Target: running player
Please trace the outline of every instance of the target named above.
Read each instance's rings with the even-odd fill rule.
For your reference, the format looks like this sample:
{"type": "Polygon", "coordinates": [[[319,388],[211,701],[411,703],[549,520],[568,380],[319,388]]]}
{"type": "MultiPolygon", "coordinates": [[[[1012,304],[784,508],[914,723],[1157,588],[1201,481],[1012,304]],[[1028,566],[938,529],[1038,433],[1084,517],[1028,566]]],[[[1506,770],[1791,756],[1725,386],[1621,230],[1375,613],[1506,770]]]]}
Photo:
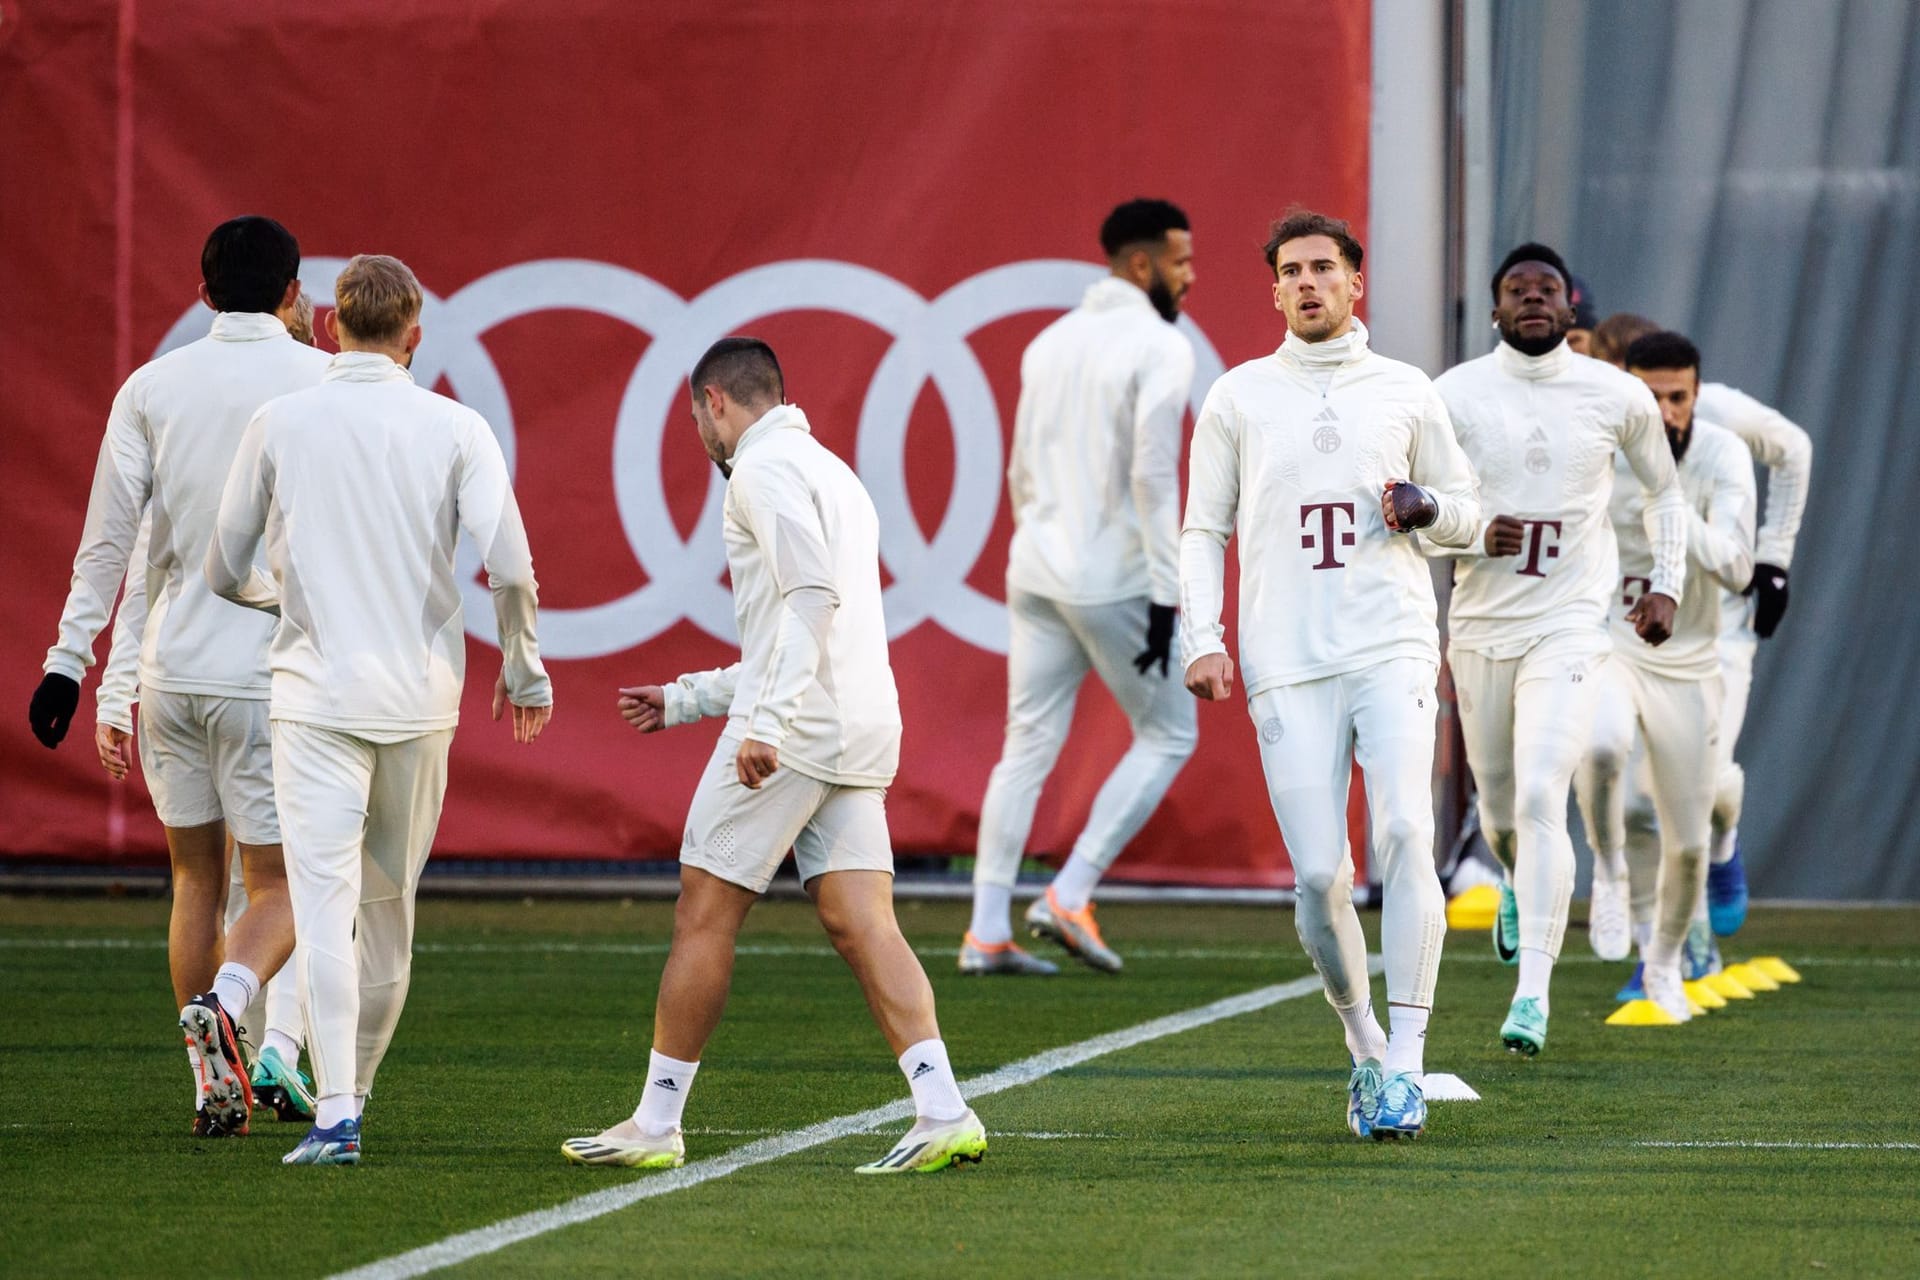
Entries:
{"type": "Polygon", "coordinates": [[[1195,428],[1180,557],[1186,686],[1203,700],[1226,700],[1235,682],[1221,624],[1226,543],[1237,534],[1240,551],[1239,650],[1270,798],[1296,874],[1296,927],[1344,1027],[1351,1057],[1348,1124],[1356,1135],[1413,1136],[1424,1128],[1423,1053],[1445,927],[1444,899],[1434,865],[1431,779],[1439,651],[1431,574],[1409,533],[1418,529],[1439,546],[1467,548],[1480,530],[1474,480],[1439,397],[1420,371],[1370,352],[1366,328],[1351,313],[1364,290],[1361,247],[1343,221],[1296,208],[1274,225],[1265,252],[1288,334],[1276,353],[1235,367],[1214,383],[1195,428]],[[1373,1014],[1364,938],[1354,906],[1345,812],[1354,759],[1365,772],[1374,857],[1384,885],[1383,933],[1391,1038],[1373,1014]]]}
{"type": "Polygon", "coordinates": [[[319,386],[271,401],[248,424],[222,502],[204,573],[216,594],[281,616],[271,656],[273,764],[298,936],[297,965],[317,1089],[314,1126],[284,1161],[293,1165],[358,1163],[364,1104],[402,1011],[410,977],[415,892],[441,814],[447,759],[464,685],[466,645],[454,551],[461,530],[480,548],[491,586],[503,664],[492,702],[496,720],[510,701],[515,741],[530,744],[547,724],[553,697],[535,637],[537,592],[527,540],[500,449],[484,419],[469,408],[414,384],[407,367],[421,338],[422,292],[412,272],[395,258],[361,255],[338,278],[329,331],[340,346],[319,386]],[[252,563],[264,538],[271,577],[252,563]]]}
{"type": "MultiPolygon", "coordinates": [[[[65,736],[96,637],[125,578],[142,523],[152,511],[146,558],[133,576],[141,582],[138,685],[143,691],[142,769],[165,832],[172,872],[169,965],[199,1097],[193,1131],[206,1136],[246,1133],[253,1104],[233,1022],[287,958],[295,942],[272,786],[268,727],[267,647],[273,624],[214,597],[201,573],[224,483],[247,421],[269,399],[319,382],[327,357],[291,339],[278,314],[299,297],[299,248],[293,236],[274,220],[250,215],[217,226],[203,247],[201,299],[217,312],[208,337],[154,360],[133,373],[117,394],[101,451],[65,614],[30,713],[35,734],[50,748],[65,736]],[[250,909],[223,929],[231,833],[249,887],[250,909]]],[[[123,776],[127,765],[124,681],[116,681],[95,736],[104,765],[123,776]]]]}
{"type": "Polygon", "coordinates": [[[1619,591],[1610,610],[1616,649],[1594,724],[1592,747],[1576,785],[1596,861],[1626,862],[1630,879],[1635,936],[1640,948],[1645,995],[1678,1021],[1687,1021],[1690,1006],[1683,987],[1682,952],[1704,885],[1719,733],[1721,592],[1739,592],[1752,577],[1754,486],[1751,462],[1734,436],[1694,417],[1700,359],[1695,345],[1677,333],[1657,333],[1637,339],[1627,350],[1628,370],[1647,384],[1659,406],[1688,510],[1686,544],[1693,580],[1674,620],[1672,638],[1658,649],[1632,643],[1628,621],[1654,573],[1652,549],[1642,531],[1643,496],[1617,476],[1611,514],[1619,543],[1619,591]],[[1636,737],[1644,752],[1644,769],[1633,768],[1636,737]]]}
{"type": "Polygon", "coordinates": [[[957,962],[962,973],[1053,974],[1056,966],[1029,955],[1012,941],[1010,899],[1040,792],[1066,741],[1079,687],[1091,669],[1111,691],[1133,726],[1133,743],[1100,790],[1069,860],[1025,916],[1028,928],[1098,970],[1118,971],[1123,961],[1102,939],[1090,898],[1100,878],[1150,816],[1196,746],[1196,704],[1168,674],[1178,598],[1179,445],[1194,369],[1192,345],[1174,326],[1193,278],[1191,237],[1185,214],[1165,201],[1139,199],[1114,208],[1100,230],[1111,274],[1088,287],[1081,305],[1047,327],[1026,350],[1008,479],[1015,525],[1006,580],[1010,628],[1007,731],[1002,758],[991,775],[980,818],[972,921],[957,962]]]}
{"type": "Polygon", "coordinates": [[[692,414],[706,452],[728,478],[723,524],[742,649],[741,661],[723,669],[684,675],[667,685],[621,689],[619,711],[641,733],[716,715],[728,720],[691,803],[681,854],[681,885],[672,943],[660,984],[646,1084],[633,1115],[597,1135],[563,1142],[564,1158],[578,1164],[665,1168],[684,1162],[683,1109],[704,1049],[725,1008],[739,928],[791,848],[804,886],[834,947],[850,966],[907,1081],[918,1118],[907,1135],[861,1173],[932,1171],[985,1155],[986,1133],[959,1091],[936,1020],[932,987],[894,918],[885,790],[897,770],[901,725],[888,652],[878,565],[878,518],[854,471],[814,439],[805,413],[785,402],[783,377],[773,351],[757,338],[727,338],[707,350],[691,374],[692,414]]]}
{"type": "MultiPolygon", "coordinates": [[[[1529,242],[1510,251],[1493,277],[1494,320],[1503,339],[1494,352],[1447,371],[1435,382],[1479,480],[1484,529],[1461,557],[1450,605],[1449,656],[1484,834],[1506,873],[1493,940],[1502,961],[1519,966],[1518,984],[1500,1035],[1509,1049],[1532,1056],[1544,1048],[1550,1011],[1549,982],[1563,939],[1576,869],[1566,814],[1571,776],[1588,747],[1600,669],[1612,647],[1606,626],[1617,552],[1608,514],[1616,454],[1627,462],[1631,483],[1640,493],[1655,564],[1633,620],[1636,647],[1665,640],[1685,575],[1686,510],[1654,400],[1640,381],[1573,352],[1565,338],[1574,319],[1569,272],[1554,249],[1529,242]]],[[[1592,939],[1603,957],[1623,958],[1630,947],[1626,876],[1596,871],[1592,939]]]]}

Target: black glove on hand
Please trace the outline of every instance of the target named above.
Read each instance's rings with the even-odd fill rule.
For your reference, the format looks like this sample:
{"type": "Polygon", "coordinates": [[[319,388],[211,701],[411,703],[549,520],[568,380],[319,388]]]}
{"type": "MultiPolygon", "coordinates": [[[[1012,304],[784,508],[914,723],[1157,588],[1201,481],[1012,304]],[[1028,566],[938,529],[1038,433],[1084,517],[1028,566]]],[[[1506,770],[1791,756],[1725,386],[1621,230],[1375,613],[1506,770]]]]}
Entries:
{"type": "Polygon", "coordinates": [[[80,685],[69,677],[55,673],[47,673],[32,696],[29,713],[29,722],[34,736],[49,749],[56,748],[66,735],[79,701],[80,685]]]}
{"type": "Polygon", "coordinates": [[[1391,485],[1383,496],[1383,510],[1389,530],[1393,532],[1406,532],[1430,526],[1437,518],[1437,504],[1431,493],[1420,486],[1407,481],[1399,481],[1391,485]]]}
{"type": "Polygon", "coordinates": [[[1755,596],[1756,604],[1754,627],[1757,635],[1764,640],[1774,633],[1787,609],[1789,600],[1788,571],[1782,567],[1766,563],[1757,563],[1748,591],[1755,596]]]}
{"type": "Polygon", "coordinates": [[[1163,678],[1168,675],[1172,642],[1174,634],[1177,609],[1171,606],[1150,604],[1146,642],[1147,648],[1134,659],[1137,670],[1144,675],[1148,674],[1157,661],[1163,678]]]}

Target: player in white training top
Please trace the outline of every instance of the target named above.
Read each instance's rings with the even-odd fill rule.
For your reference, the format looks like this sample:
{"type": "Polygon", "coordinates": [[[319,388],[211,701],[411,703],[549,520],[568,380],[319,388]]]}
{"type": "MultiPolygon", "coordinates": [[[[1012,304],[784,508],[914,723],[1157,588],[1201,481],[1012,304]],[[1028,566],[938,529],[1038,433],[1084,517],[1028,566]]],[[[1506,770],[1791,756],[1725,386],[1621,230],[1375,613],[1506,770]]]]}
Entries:
{"type": "Polygon", "coordinates": [[[528,544],[500,447],[480,414],[413,382],[408,367],[420,340],[421,289],[411,270],[392,257],[360,255],[340,273],[328,329],[340,346],[320,385],[268,402],[249,422],[222,500],[204,571],[216,594],[279,615],[270,652],[274,782],[284,831],[297,937],[296,959],[317,1092],[314,1126],[284,1161],[291,1164],[358,1163],[362,1112],[402,1011],[410,979],[415,892],[441,814],[448,753],[464,687],[466,644],[455,551],[462,530],[480,552],[492,590],[502,663],[492,705],[496,720],[510,701],[515,741],[532,743],[551,714],[552,688],[540,661],[535,633],[537,591],[528,544]],[[268,573],[253,565],[264,539],[268,573]]]}
{"type": "MultiPolygon", "coordinates": [[[[271,219],[249,215],[215,228],[203,248],[201,298],[217,312],[209,336],[148,363],[126,379],[109,417],[58,643],[50,650],[30,714],[35,734],[50,748],[64,737],[98,633],[127,574],[144,519],[149,526],[136,606],[143,613],[137,683],[144,691],[140,750],[143,772],[166,834],[172,871],[169,965],[199,1097],[193,1131],[208,1136],[247,1132],[253,1103],[233,1021],[284,962],[294,942],[268,747],[266,650],[272,623],[213,596],[200,573],[226,477],[247,421],[263,402],[318,381],[327,358],[290,338],[276,312],[298,297],[299,248],[293,236],[271,219]],[[252,908],[223,930],[230,835],[237,844],[252,908]]],[[[95,737],[104,763],[124,774],[130,717],[123,679],[117,678],[95,737]]]]}
{"type": "Polygon", "coordinates": [[[668,1169],[684,1161],[681,1117],[702,1053],[725,1008],[739,928],[792,848],[803,884],[833,945],[852,970],[907,1081],[918,1118],[908,1134],[860,1173],[884,1174],[937,1170],[985,1155],[986,1133],[959,1091],[937,1023],[932,986],[894,917],[885,791],[897,769],[901,727],[882,604],[876,510],[853,470],[814,438],[804,412],[785,402],[782,372],[772,349],[758,339],[734,336],[711,346],[691,373],[692,414],[707,454],[728,477],[722,522],[741,644],[741,661],[722,669],[684,675],[669,684],[621,689],[622,718],[647,733],[713,716],[727,721],[692,801],[680,855],[681,885],[672,944],[660,982],[646,1082],[633,1115],[597,1135],[563,1142],[565,1159],[578,1164],[668,1169]]]}
{"type": "Polygon", "coordinates": [[[1630,484],[1616,483],[1611,511],[1619,543],[1619,579],[1610,613],[1616,648],[1595,720],[1593,748],[1579,772],[1577,788],[1595,858],[1629,871],[1636,940],[1640,943],[1645,995],[1677,1022],[1689,1017],[1680,954],[1704,888],[1720,712],[1719,641],[1722,592],[1739,592],[1752,575],[1754,485],[1750,460],[1731,435],[1693,418],[1700,354],[1679,334],[1658,333],[1637,339],[1628,349],[1628,368],[1650,387],[1660,407],[1687,506],[1688,590],[1675,617],[1671,640],[1658,648],[1632,644],[1628,619],[1653,574],[1653,552],[1643,532],[1642,497],[1630,484]],[[1643,768],[1632,766],[1636,737],[1644,750],[1643,768]],[[1659,823],[1657,840],[1651,837],[1652,817],[1659,823]]]}
{"type": "MultiPolygon", "coordinates": [[[[1808,433],[1775,409],[1724,383],[1702,383],[1696,405],[1696,415],[1735,434],[1769,473],[1766,503],[1756,540],[1754,577],[1746,592],[1724,600],[1720,649],[1723,696],[1719,765],[1705,911],[1711,916],[1711,932],[1726,937],[1737,931],[1746,917],[1748,892],[1737,832],[1745,792],[1745,776],[1734,755],[1745,718],[1758,642],[1771,637],[1787,610],[1789,570],[1810,487],[1812,447],[1808,433]]],[[[1623,366],[1625,349],[1632,340],[1661,329],[1653,320],[1622,312],[1600,323],[1596,354],[1623,366]]]]}
{"type": "Polygon", "coordinates": [[[1153,813],[1198,740],[1195,703],[1168,671],[1178,600],[1179,446],[1195,364],[1190,342],[1174,325],[1193,278],[1191,233],[1184,213],[1166,201],[1138,199],[1114,208],[1100,230],[1111,274],[1088,287],[1081,305],[1051,324],[1026,348],[1008,479],[1015,526],[1006,578],[1009,622],[1008,711],[1004,751],[989,780],[980,818],[972,920],[957,962],[961,972],[1051,974],[1058,970],[1012,943],[1010,900],[1040,792],[1066,741],[1079,688],[1092,669],[1130,719],[1134,741],[1100,790],[1066,865],[1026,915],[1027,926],[1098,970],[1118,971],[1122,960],[1103,940],[1089,899],[1101,876],[1153,813]]]}
{"type": "MultiPolygon", "coordinates": [[[[1545,1046],[1550,978],[1564,935],[1575,870],[1566,809],[1573,772],[1588,748],[1600,670],[1611,648],[1606,622],[1618,555],[1608,511],[1617,454],[1645,496],[1646,533],[1657,550],[1652,586],[1636,607],[1634,645],[1664,642],[1685,580],[1686,511],[1657,407],[1644,384],[1606,364],[1577,355],[1568,346],[1570,278],[1562,258],[1548,246],[1528,242],[1510,251],[1493,277],[1494,319],[1502,340],[1492,353],[1450,369],[1435,382],[1478,479],[1484,528],[1460,557],[1450,605],[1449,657],[1484,834],[1506,874],[1493,936],[1501,960],[1519,967],[1517,987],[1500,1035],[1509,1049],[1533,1056],[1545,1046]]],[[[1615,959],[1628,952],[1626,879],[1595,877],[1595,949],[1607,915],[1617,917],[1615,959]]]]}
{"type": "Polygon", "coordinates": [[[1195,428],[1181,553],[1182,637],[1187,687],[1204,700],[1227,699],[1235,683],[1221,623],[1226,543],[1237,537],[1240,568],[1238,628],[1242,674],[1271,801],[1296,874],[1296,927],[1342,1020],[1352,1060],[1347,1123],[1360,1136],[1417,1135],[1424,1126],[1423,1049],[1445,929],[1444,900],[1433,861],[1432,769],[1439,647],[1431,576],[1411,531],[1447,547],[1467,547],[1481,526],[1473,478],[1438,394],[1419,370],[1373,353],[1352,308],[1363,292],[1362,249],[1343,221],[1296,209],[1275,224],[1265,250],[1289,333],[1277,352],[1230,369],[1211,389],[1195,428]],[[1391,1039],[1373,1016],[1365,942],[1353,903],[1346,811],[1355,758],[1365,772],[1375,861],[1385,889],[1382,923],[1391,1039]]]}

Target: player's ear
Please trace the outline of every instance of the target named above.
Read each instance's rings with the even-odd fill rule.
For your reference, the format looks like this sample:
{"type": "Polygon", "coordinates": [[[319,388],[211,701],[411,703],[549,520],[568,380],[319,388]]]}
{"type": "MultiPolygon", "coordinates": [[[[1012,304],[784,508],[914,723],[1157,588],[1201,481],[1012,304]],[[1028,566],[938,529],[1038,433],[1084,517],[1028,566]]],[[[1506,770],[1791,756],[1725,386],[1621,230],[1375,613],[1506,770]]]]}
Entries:
{"type": "Polygon", "coordinates": [[[1365,292],[1364,278],[1359,271],[1354,271],[1351,275],[1351,297],[1356,302],[1363,297],[1365,292]]]}
{"type": "Polygon", "coordinates": [[[329,310],[325,315],[324,324],[328,337],[336,347],[340,346],[341,342],[337,310],[329,310]]]}
{"type": "Polygon", "coordinates": [[[205,306],[217,312],[219,309],[212,299],[209,288],[203,281],[198,288],[198,297],[205,306]]]}

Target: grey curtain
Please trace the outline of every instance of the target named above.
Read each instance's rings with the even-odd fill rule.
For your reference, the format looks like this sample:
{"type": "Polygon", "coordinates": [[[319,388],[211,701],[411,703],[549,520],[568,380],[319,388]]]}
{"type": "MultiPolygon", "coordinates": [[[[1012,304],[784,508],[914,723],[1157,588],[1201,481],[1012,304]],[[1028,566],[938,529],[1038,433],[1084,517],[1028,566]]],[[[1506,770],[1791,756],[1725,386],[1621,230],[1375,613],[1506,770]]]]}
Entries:
{"type": "MultiPolygon", "coordinates": [[[[1920,506],[1920,1],[1875,0],[1493,0],[1494,256],[1527,237],[1554,243],[1595,290],[1602,314],[1636,310],[1690,334],[1703,350],[1707,373],[1776,406],[1811,434],[1815,449],[1813,488],[1791,571],[1792,605],[1779,634],[1761,645],[1749,717],[1737,751],[1749,775],[1742,834],[1756,894],[1778,898],[1920,899],[1920,571],[1910,558],[1920,506]]],[[[1487,295],[1467,292],[1469,317],[1487,295]]]]}

